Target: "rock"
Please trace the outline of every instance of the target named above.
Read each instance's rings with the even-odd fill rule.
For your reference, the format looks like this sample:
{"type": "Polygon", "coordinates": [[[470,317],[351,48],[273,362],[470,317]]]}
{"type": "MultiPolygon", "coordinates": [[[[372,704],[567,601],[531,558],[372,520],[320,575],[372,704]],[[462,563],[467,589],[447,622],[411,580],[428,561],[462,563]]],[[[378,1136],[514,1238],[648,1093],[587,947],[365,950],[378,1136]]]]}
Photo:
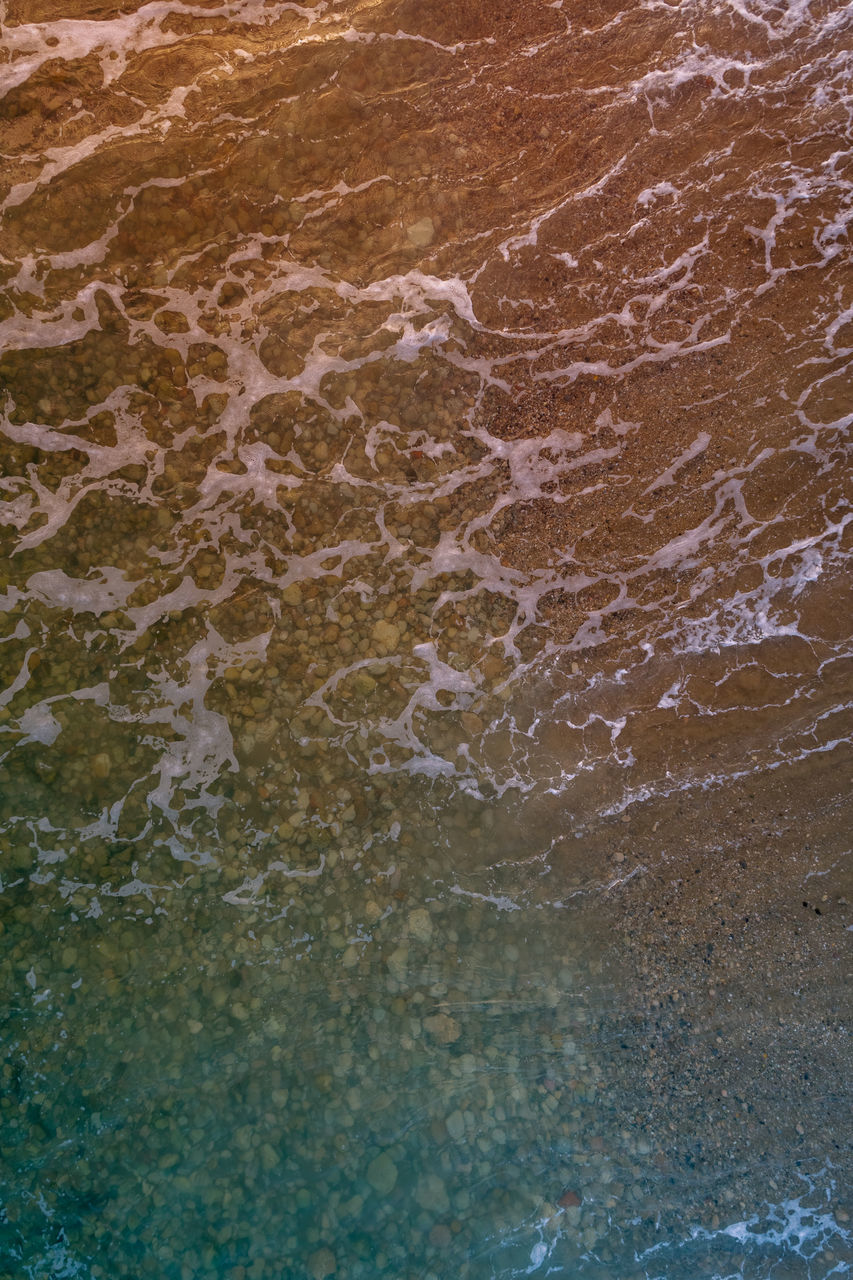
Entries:
{"type": "Polygon", "coordinates": [[[100,779],[108,777],[111,771],[111,763],[110,756],[106,753],[99,753],[93,757],[91,764],[91,771],[93,776],[100,779]]]}
{"type": "Polygon", "coordinates": [[[395,649],[399,643],[400,635],[398,627],[385,619],[381,619],[373,626],[372,635],[375,642],[383,652],[389,652],[395,649]]]}
{"type": "Polygon", "coordinates": [[[495,654],[488,654],[482,661],[481,666],[485,677],[490,680],[495,679],[504,674],[506,667],[504,660],[499,656],[495,654]]]}
{"type": "Polygon", "coordinates": [[[420,942],[427,943],[431,940],[433,930],[432,921],[427,910],[419,907],[408,916],[408,931],[410,936],[420,942]]]}
{"type": "Polygon", "coordinates": [[[462,725],[468,735],[473,736],[480,734],[484,727],[483,721],[479,715],[471,712],[462,712],[460,717],[462,725]]]}
{"type": "Polygon", "coordinates": [[[426,247],[433,241],[435,230],[432,218],[426,216],[407,227],[406,234],[411,244],[417,247],[426,247]]]}
{"type": "Polygon", "coordinates": [[[443,1215],[449,1211],[450,1203],[443,1181],[436,1174],[427,1174],[419,1180],[415,1190],[415,1198],[417,1202],[425,1211],[443,1215]]]}
{"type": "Polygon", "coordinates": [[[582,1202],[581,1197],[575,1190],[566,1190],[559,1198],[557,1202],[558,1206],[565,1209],[580,1206],[582,1202]]]}
{"type": "Polygon", "coordinates": [[[460,1110],[457,1109],[448,1116],[445,1126],[450,1137],[458,1141],[464,1136],[465,1130],[465,1125],[464,1118],[460,1110]]]}
{"type": "Polygon", "coordinates": [[[404,981],[406,977],[408,968],[408,949],[405,947],[400,947],[393,951],[386,962],[391,976],[397,981],[404,981]]]}
{"type": "Polygon", "coordinates": [[[444,1013],[439,1013],[428,1017],[423,1020],[424,1027],[439,1043],[446,1044],[454,1043],[459,1037],[461,1033],[461,1026],[455,1019],[444,1013]]]}
{"type": "Polygon", "coordinates": [[[270,1172],[279,1162],[278,1154],[270,1143],[265,1143],[261,1146],[259,1154],[261,1166],[266,1172],[270,1172]]]}
{"type": "Polygon", "coordinates": [[[314,1280],[325,1280],[329,1276],[334,1275],[337,1269],[335,1255],[327,1248],[321,1248],[311,1255],[308,1260],[309,1271],[314,1280]]]}
{"type": "Polygon", "coordinates": [[[397,1181],[397,1168],[387,1152],[382,1152],[371,1161],[367,1170],[367,1181],[377,1194],[386,1195],[392,1191],[397,1181]]]}
{"type": "Polygon", "coordinates": [[[299,607],[302,602],[302,591],[300,585],[294,582],[282,591],[281,598],[284,603],[291,607],[299,607]]]}

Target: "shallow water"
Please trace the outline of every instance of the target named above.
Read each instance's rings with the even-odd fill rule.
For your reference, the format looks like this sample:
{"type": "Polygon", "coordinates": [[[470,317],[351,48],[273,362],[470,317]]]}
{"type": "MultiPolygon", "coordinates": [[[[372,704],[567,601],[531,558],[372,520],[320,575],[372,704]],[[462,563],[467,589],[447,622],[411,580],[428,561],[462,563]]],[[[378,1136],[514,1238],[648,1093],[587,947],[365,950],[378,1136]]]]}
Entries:
{"type": "Polygon", "coordinates": [[[455,4],[125,3],[4,0],[0,77],[3,680],[0,707],[0,860],[4,1045],[0,1256],[10,1277],[443,1277],[823,1277],[851,1271],[849,1050],[851,593],[851,14],[833,3],[455,4]]]}

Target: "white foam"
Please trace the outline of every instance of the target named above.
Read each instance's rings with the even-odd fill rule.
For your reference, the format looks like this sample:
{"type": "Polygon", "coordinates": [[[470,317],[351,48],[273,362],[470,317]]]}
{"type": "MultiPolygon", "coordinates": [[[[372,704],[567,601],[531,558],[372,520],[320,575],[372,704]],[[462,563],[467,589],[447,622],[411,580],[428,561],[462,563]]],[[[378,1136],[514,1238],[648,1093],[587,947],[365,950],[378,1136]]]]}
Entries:
{"type": "Polygon", "coordinates": [[[46,704],[36,704],[28,707],[18,720],[18,727],[25,736],[24,742],[39,742],[45,745],[52,745],[61,731],[61,726],[46,704]]]}
{"type": "Polygon", "coordinates": [[[643,497],[661,488],[674,484],[676,475],[686,464],[702,454],[707,448],[712,439],[708,432],[700,432],[691,444],[686,449],[682,451],[671,465],[655,479],[653,483],[644,490],[643,497]]]}
{"type": "Polygon", "coordinates": [[[136,584],[127,580],[123,572],[116,566],[107,565],[99,567],[96,571],[97,576],[83,579],[69,577],[64,571],[59,569],[35,571],[26,582],[28,593],[51,607],[60,607],[71,610],[75,614],[80,612],[103,614],[123,607],[136,584]]]}
{"type": "MultiPolygon", "coordinates": [[[[203,19],[220,18],[258,23],[272,20],[273,12],[262,13],[256,0],[227,0],[210,6],[164,0],[151,0],[132,12],[106,19],[64,19],[4,26],[3,42],[10,59],[4,68],[3,89],[7,93],[30,78],[45,62],[59,58],[72,62],[98,54],[105,85],[109,85],[125,72],[129,55],[179,43],[183,39],[180,30],[169,30],[165,22],[173,15],[203,19]]],[[[324,4],[313,8],[278,1],[276,8],[281,12],[292,11],[310,22],[323,12],[324,4]]]]}
{"type": "MultiPolygon", "coordinates": [[[[435,608],[490,590],[516,609],[496,645],[513,663],[504,691],[536,679],[558,648],[552,641],[539,661],[522,662],[524,629],[539,622],[543,595],[605,585],[613,597],[603,608],[587,611],[569,645],[577,653],[605,641],[613,614],[634,609],[638,644],[688,657],[800,632],[798,621],[777,617],[773,602],[782,594],[798,599],[836,565],[844,523],[837,515],[816,535],[779,550],[788,576],[762,558],[760,588],[700,612],[714,582],[712,563],[752,563],[750,547],[774,522],[753,517],[744,498],[744,481],[774,455],[771,447],[744,449],[740,465],[705,481],[714,509],[673,538],[651,536],[652,550],[613,565],[576,559],[585,529],[570,530],[544,566],[523,570],[501,562],[491,548],[491,525],[515,506],[588,498],[631,481],[625,462],[645,424],[620,417],[618,392],[627,373],[726,348],[737,331],[721,325],[751,299],[730,286],[722,302],[704,280],[720,223],[706,217],[668,253],[665,239],[650,265],[608,281],[582,271],[607,258],[613,230],[575,240],[561,232],[561,214],[607,195],[615,178],[626,179],[629,156],[618,156],[581,188],[569,182],[456,245],[441,221],[432,268],[398,271],[364,285],[287,257],[287,236],[238,235],[209,292],[177,287],[178,274],[203,252],[200,247],[164,263],[156,286],[166,305],[186,315],[190,330],[167,339],[187,359],[222,279],[252,282],[216,340],[227,359],[227,381],[193,376],[188,391],[199,400],[213,392],[230,396],[216,427],[226,441],[201,483],[197,502],[181,513],[172,543],[149,554],[174,577],[170,591],[145,605],[126,608],[134,586],[117,567],[95,568],[85,580],[41,570],[28,583],[29,598],[78,614],[126,609],[125,648],[171,610],[208,609],[234,598],[245,578],[259,584],[275,616],[279,592],[294,582],[353,576],[353,562],[367,560],[410,573],[414,593],[441,575],[471,574],[471,588],[443,592],[435,608]],[[267,396],[295,392],[339,421],[360,416],[356,395],[332,406],[322,392],[329,374],[340,381],[381,360],[412,366],[425,356],[479,382],[477,405],[459,409],[459,431],[482,447],[475,461],[455,459],[453,443],[432,437],[429,419],[411,431],[402,421],[362,421],[363,452],[374,462],[389,443],[441,463],[436,479],[409,482],[350,474],[346,454],[326,479],[360,490],[376,512],[371,536],[351,538],[289,557],[283,570],[251,540],[240,513],[251,502],[279,514],[281,493],[316,483],[293,448],[288,456],[293,474],[276,474],[272,447],[245,437],[251,407],[267,396]],[[265,310],[292,292],[309,312],[329,292],[357,322],[361,308],[387,303],[370,339],[351,357],[334,320],[318,325],[303,367],[293,378],[274,376],[259,358],[265,310]],[[503,440],[478,414],[488,387],[511,396],[519,358],[535,383],[565,386],[593,376],[601,381],[569,422],[534,439],[503,440]],[[390,504],[451,499],[495,483],[490,502],[414,554],[385,513],[390,504]],[[547,306],[533,329],[514,319],[539,303],[529,276],[502,269],[535,254],[564,264],[564,287],[585,289],[582,323],[549,325],[547,306]],[[209,546],[230,545],[223,578],[215,589],[199,585],[188,571],[182,531],[202,525],[209,546]],[[687,287],[709,303],[679,329],[655,330],[670,303],[683,304],[687,287]],[[503,322],[489,322],[478,292],[494,265],[501,267],[503,322]],[[649,584],[685,570],[694,571],[688,598],[675,592],[649,604],[649,584]],[[564,481],[581,468],[607,473],[574,490],[564,481]],[[620,337],[592,362],[582,355],[616,328],[620,337]],[[471,337],[499,338],[502,355],[486,355],[471,337]],[[246,470],[238,476],[215,465],[237,459],[246,470]]],[[[10,488],[2,517],[29,550],[50,540],[93,490],[157,506],[167,448],[153,445],[129,411],[129,389],[120,387],[103,406],[115,413],[119,442],[114,448],[89,444],[83,423],[6,425],[8,438],[49,453],[79,452],[82,466],[53,490],[33,474],[10,488]],[[140,486],[116,481],[116,468],[131,462],[146,467],[140,486]]],[[[448,702],[452,714],[476,708],[481,693],[475,673],[457,671],[432,640],[388,657],[407,687],[406,706],[394,715],[373,711],[367,723],[337,710],[336,692],[346,676],[371,662],[342,663],[305,702],[326,711],[344,748],[360,734],[374,773],[397,769],[451,777],[469,789],[489,773],[466,743],[448,760],[431,748],[423,724],[448,702]]],[[[360,32],[332,12],[238,0],[209,7],[154,1],[114,20],[30,24],[10,29],[12,77],[25,77],[50,57],[99,57],[105,84],[112,83],[134,53],[173,43],[168,16],[244,19],[262,27],[290,10],[304,19],[297,41],[425,42],[408,32],[360,32]]],[[[208,679],[159,675],[152,682],[152,725],[165,713],[176,735],[164,751],[150,802],[173,817],[173,795],[183,781],[204,796],[214,772],[237,767],[226,721],[204,708],[208,679]]],[[[811,202],[826,210],[815,243],[825,268],[844,250],[850,192],[842,144],[811,173],[782,156],[776,169],[756,175],[749,196],[773,201],[766,221],[753,230],[764,259],[764,290],[785,278],[777,247],[783,225],[811,202]]],[[[703,95],[762,94],[775,50],[763,62],[746,50],[731,57],[683,29],[664,52],[652,52],[634,82],[590,89],[591,104],[647,100],[656,113],[684,83],[699,84],[703,95]]],[[[59,346],[98,328],[97,289],[123,307],[120,282],[91,282],[52,311],[13,316],[0,324],[0,338],[17,348],[59,346]]],[[[107,129],[45,154],[39,174],[11,190],[11,204],[135,130],[151,136],[181,119],[191,84],[181,84],[132,126],[107,129]]],[[[619,727],[628,718],[633,668],[614,680],[616,703],[597,719],[590,711],[566,717],[567,731],[592,734],[609,725],[610,750],[579,761],[567,754],[552,785],[565,791],[583,774],[613,765],[640,788],[629,749],[618,747],[619,727]]],[[[656,212],[674,215],[733,153],[731,143],[702,159],[704,167],[627,190],[629,239],[647,234],[656,212]]],[[[307,183],[291,200],[319,227],[376,184],[395,178],[383,162],[375,177],[307,183]]],[[[652,536],[687,466],[711,448],[711,432],[695,429],[691,443],[663,458],[644,495],[661,494],[637,516],[652,536]]],[[[117,220],[93,243],[17,264],[16,288],[41,296],[47,269],[92,268],[108,255],[117,220]]],[[[853,415],[840,414],[833,424],[813,422],[809,395],[835,372],[829,363],[819,368],[795,406],[802,437],[790,447],[823,461],[823,433],[844,429],[853,415]]],[[[518,747],[494,784],[526,791],[537,786],[533,738],[540,724],[521,730],[508,711],[501,723],[518,747]]],[[[747,0],[753,18],[806,38],[815,26],[804,3],[780,11],[747,0]]],[[[242,652],[209,635],[191,660],[220,672],[242,652]]],[[[839,305],[821,318],[826,355],[833,358],[849,312],[839,305]]],[[[825,102],[835,104],[846,62],[840,57],[820,80],[825,102]]],[[[232,51],[219,69],[224,78],[262,55],[252,46],[232,51]]],[[[130,319],[131,340],[165,345],[155,322],[130,319]]],[[[683,687],[671,679],[655,692],[661,709],[676,709],[683,687]]],[[[46,704],[26,721],[35,735],[51,733],[53,713],[46,704]]],[[[185,179],[171,176],[128,187],[121,197],[134,202],[148,186],[176,186],[185,179]]],[[[369,604],[377,586],[359,565],[359,591],[369,604]]],[[[426,41],[456,58],[466,46],[426,41]]],[[[191,425],[173,443],[178,452],[193,440],[191,425]]],[[[539,59],[544,46],[531,42],[520,52],[539,59]]],[[[600,29],[613,31],[625,18],[619,12],[600,29]]],[[[114,717],[136,715],[130,708],[111,708],[114,717]]],[[[236,132],[246,124],[228,114],[236,132]]]]}
{"type": "MultiPolygon", "coordinates": [[[[653,1245],[639,1255],[638,1261],[645,1264],[654,1258],[655,1275],[661,1263],[683,1266],[678,1260],[679,1253],[690,1254],[692,1246],[698,1242],[711,1243],[715,1241],[735,1242],[741,1249],[737,1271],[718,1272],[708,1280],[723,1280],[723,1276],[742,1275],[743,1260],[748,1257],[757,1258],[769,1263],[786,1258],[799,1258],[806,1261],[814,1260],[827,1250],[837,1250],[839,1246],[853,1245],[853,1233],[840,1223],[828,1205],[834,1185],[830,1167],[810,1176],[796,1174],[809,1188],[799,1197],[787,1199],[776,1204],[769,1202],[751,1216],[714,1229],[692,1227],[686,1237],[653,1245]]],[[[850,1266],[840,1257],[836,1266],[823,1274],[850,1275],[850,1266]]]]}

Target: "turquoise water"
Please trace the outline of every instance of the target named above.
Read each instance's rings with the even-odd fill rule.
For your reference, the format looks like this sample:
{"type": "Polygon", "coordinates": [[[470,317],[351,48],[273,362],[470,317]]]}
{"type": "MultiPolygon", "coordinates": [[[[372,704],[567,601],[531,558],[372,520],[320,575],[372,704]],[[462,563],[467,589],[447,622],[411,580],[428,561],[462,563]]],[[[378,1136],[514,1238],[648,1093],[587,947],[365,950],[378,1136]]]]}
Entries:
{"type": "Polygon", "coordinates": [[[575,1259],[607,1233],[612,1184],[639,1211],[649,1192],[643,1137],[610,1133],[620,1120],[603,1104],[601,970],[567,908],[558,934],[535,926],[536,907],[502,912],[487,901],[428,884],[422,848],[388,850],[394,859],[364,882],[343,862],[320,878],[295,878],[254,904],[226,905],[215,891],[218,872],[191,876],[181,888],[133,891],[87,919],[45,919],[52,936],[22,931],[10,955],[17,970],[30,962],[7,1033],[15,1046],[8,1070],[7,1157],[14,1161],[17,1195],[8,1205],[3,1246],[27,1274],[74,1274],[194,1274],[313,1275],[334,1264],[344,1274],[512,1274],[544,1240],[552,1248],[564,1218],[575,1220],[563,1251],[575,1259]],[[568,1182],[585,1184],[588,1209],[557,1208],[568,1182]]]}
{"type": "MultiPolygon", "coordinates": [[[[656,1033],[612,935],[600,877],[583,849],[547,853],[530,823],[526,835],[491,825],[500,806],[469,802],[426,825],[426,810],[419,840],[396,830],[342,856],[334,841],[317,845],[315,866],[284,869],[278,846],[265,884],[222,894],[224,866],[189,867],[169,883],[147,883],[143,861],[107,840],[86,860],[90,883],[58,881],[44,857],[41,871],[5,884],[4,974],[14,997],[4,1024],[3,1151],[8,1180],[1,1240],[8,1274],[25,1276],[515,1276],[830,1275],[849,1264],[851,1241],[831,1160],[819,1169],[787,1160],[776,1136],[763,1131],[760,1080],[747,1085],[757,1105],[753,1152],[735,1173],[707,1143],[706,1116],[672,1134],[667,1148],[649,1115],[655,1083],[641,1073],[679,1032],[656,1033]],[[767,1198],[752,1200],[758,1170],[767,1198]]],[[[704,1108],[720,1107],[701,1072],[680,1072],[676,1086],[704,1108]]],[[[739,1122],[734,1101],[713,1120],[725,1142],[739,1122]]],[[[739,1027],[742,1017],[719,1011],[717,1027],[739,1027]]],[[[721,1058],[719,1070],[730,1085],[739,1073],[721,1058]]],[[[702,1053],[718,1054],[711,1034],[700,1037],[702,1053]]]]}

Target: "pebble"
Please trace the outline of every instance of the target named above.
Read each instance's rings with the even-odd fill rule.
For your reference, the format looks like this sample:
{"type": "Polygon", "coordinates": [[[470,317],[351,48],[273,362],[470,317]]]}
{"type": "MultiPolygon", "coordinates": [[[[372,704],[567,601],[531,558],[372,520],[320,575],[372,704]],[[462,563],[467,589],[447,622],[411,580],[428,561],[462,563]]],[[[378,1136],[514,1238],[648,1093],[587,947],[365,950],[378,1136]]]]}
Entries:
{"type": "Polygon", "coordinates": [[[383,1196],[389,1194],[395,1187],[398,1176],[397,1167],[387,1152],[382,1152],[371,1161],[367,1169],[367,1180],[374,1191],[383,1196]]]}
{"type": "Polygon", "coordinates": [[[445,1013],[440,1013],[424,1018],[423,1025],[429,1034],[442,1044],[451,1044],[458,1040],[461,1033],[461,1027],[458,1021],[445,1013]]]}
{"type": "Polygon", "coordinates": [[[269,1142],[262,1144],[259,1154],[262,1167],[265,1171],[270,1172],[279,1162],[279,1155],[269,1142]]]}
{"type": "Polygon", "coordinates": [[[432,937],[433,931],[432,921],[429,912],[423,908],[419,908],[409,914],[408,921],[408,932],[411,937],[422,943],[429,943],[432,937]]]}
{"type": "Polygon", "coordinates": [[[431,217],[426,216],[407,227],[406,234],[411,244],[417,247],[427,247],[433,240],[435,233],[435,227],[431,217]]]}
{"type": "Polygon", "coordinates": [[[450,1208],[450,1203],[444,1183],[436,1174],[428,1173],[420,1178],[415,1187],[415,1198],[417,1202],[425,1211],[440,1214],[446,1214],[450,1208]]]}
{"type": "Polygon", "coordinates": [[[91,769],[93,776],[99,779],[106,779],[111,774],[112,764],[109,754],[103,752],[97,754],[92,758],[91,769]]]}
{"type": "Polygon", "coordinates": [[[337,1270],[337,1265],[335,1256],[329,1248],[321,1248],[309,1256],[308,1263],[309,1269],[312,1280],[326,1280],[326,1278],[335,1274],[337,1270]]]}
{"type": "Polygon", "coordinates": [[[405,981],[408,970],[408,947],[400,946],[394,950],[388,958],[386,963],[390,974],[395,980],[400,982],[405,981]]]}
{"type": "Polygon", "coordinates": [[[398,627],[393,623],[381,618],[373,627],[372,634],[374,641],[383,653],[395,651],[400,639],[400,632],[398,627]]]}
{"type": "Polygon", "coordinates": [[[457,1109],[449,1115],[445,1123],[448,1134],[455,1140],[461,1140],[465,1133],[465,1124],[464,1117],[461,1112],[457,1109]]]}

